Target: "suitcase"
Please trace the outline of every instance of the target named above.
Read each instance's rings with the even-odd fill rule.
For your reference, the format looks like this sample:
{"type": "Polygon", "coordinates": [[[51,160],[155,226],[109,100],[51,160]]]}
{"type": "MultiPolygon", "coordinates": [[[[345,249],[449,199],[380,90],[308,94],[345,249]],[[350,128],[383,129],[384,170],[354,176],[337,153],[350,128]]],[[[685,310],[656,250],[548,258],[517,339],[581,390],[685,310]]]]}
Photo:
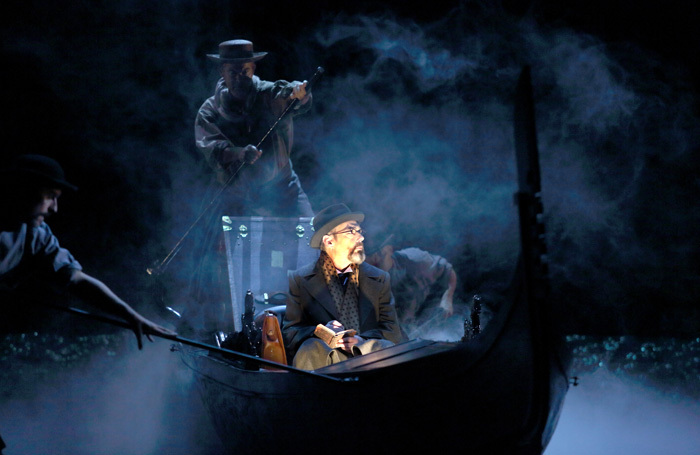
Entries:
{"type": "Polygon", "coordinates": [[[222,219],[231,303],[226,315],[227,320],[231,323],[234,331],[239,332],[243,330],[242,318],[244,311],[244,300],[247,290],[252,291],[256,302],[267,302],[269,296],[279,293],[288,294],[289,287],[287,275],[288,271],[295,270],[318,259],[320,251],[309,246],[313,230],[310,217],[289,218],[267,217],[236,217],[224,216],[222,219]]]}

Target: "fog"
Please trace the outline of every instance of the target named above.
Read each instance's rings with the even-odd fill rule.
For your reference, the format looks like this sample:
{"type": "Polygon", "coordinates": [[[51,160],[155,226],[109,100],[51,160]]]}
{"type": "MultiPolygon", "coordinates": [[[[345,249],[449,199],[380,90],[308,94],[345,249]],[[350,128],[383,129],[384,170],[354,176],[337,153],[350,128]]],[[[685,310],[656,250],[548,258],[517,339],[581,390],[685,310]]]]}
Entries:
{"type": "MultiPolygon", "coordinates": [[[[132,334],[111,336],[105,346],[91,346],[94,354],[71,357],[53,346],[57,353],[54,358],[28,360],[26,355],[19,354],[2,364],[15,370],[15,374],[5,374],[0,382],[3,399],[0,405],[2,436],[8,447],[3,453],[9,455],[18,454],[216,454],[223,450],[200,400],[191,371],[181,362],[179,353],[169,351],[171,344],[163,339],[147,344],[143,351],[137,351],[132,334]]],[[[30,334],[26,341],[32,349],[47,347],[46,343],[30,334]]],[[[84,346],[87,341],[68,337],[63,346],[84,346]]],[[[49,341],[58,342],[59,338],[49,337],[49,341]]],[[[5,349],[9,344],[6,339],[2,345],[5,349]]]]}
{"type": "Polygon", "coordinates": [[[612,373],[604,367],[594,373],[580,378],[580,385],[569,390],[557,429],[546,451],[546,455],[612,454],[629,455],[654,455],[658,454],[689,455],[695,454],[700,444],[700,437],[696,431],[700,422],[700,405],[697,401],[678,396],[665,391],[647,387],[628,376],[612,373]]]}

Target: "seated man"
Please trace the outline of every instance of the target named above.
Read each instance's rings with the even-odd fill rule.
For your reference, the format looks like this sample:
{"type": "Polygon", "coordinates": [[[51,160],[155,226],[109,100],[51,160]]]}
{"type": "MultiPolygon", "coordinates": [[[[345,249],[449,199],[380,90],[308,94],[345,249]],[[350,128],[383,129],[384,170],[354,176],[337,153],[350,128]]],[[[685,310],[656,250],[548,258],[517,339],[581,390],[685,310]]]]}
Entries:
{"type": "Polygon", "coordinates": [[[311,239],[310,246],[322,250],[318,260],[289,274],[290,295],[283,323],[283,334],[289,355],[294,355],[293,365],[298,368],[312,370],[392,345],[402,340],[401,333],[397,321],[388,273],[364,263],[363,232],[359,223],[365,219],[362,212],[352,212],[345,204],[334,204],[319,212],[313,219],[314,234],[311,239]],[[357,335],[341,339],[335,349],[313,334],[319,323],[336,332],[346,329],[356,329],[357,335]]]}

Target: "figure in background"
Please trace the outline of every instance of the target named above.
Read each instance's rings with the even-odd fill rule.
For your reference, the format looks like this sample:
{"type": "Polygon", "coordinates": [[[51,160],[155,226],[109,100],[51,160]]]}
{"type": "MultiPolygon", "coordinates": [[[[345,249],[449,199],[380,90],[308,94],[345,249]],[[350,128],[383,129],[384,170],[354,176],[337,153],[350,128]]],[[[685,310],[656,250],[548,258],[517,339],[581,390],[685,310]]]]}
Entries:
{"type": "MultiPolygon", "coordinates": [[[[152,341],[150,334],[174,335],[175,333],[145,318],[123,301],[104,283],[82,271],[82,267],[69,251],[61,247],[44,219],[58,211],[58,200],[63,191],[78,189],[66,181],[63,169],[56,161],[46,156],[26,154],[15,159],[11,165],[0,170],[0,304],[3,315],[0,319],[4,329],[13,329],[18,319],[24,321],[38,313],[31,303],[55,299],[59,293],[68,292],[99,309],[122,319],[130,325],[136,336],[138,348],[142,350],[142,338],[144,334],[152,341]]],[[[6,446],[0,437],[0,454],[6,446]]]]}
{"type": "Polygon", "coordinates": [[[230,299],[221,216],[313,217],[312,207],[293,168],[290,156],[293,145],[293,118],[310,110],[313,95],[306,90],[307,82],[265,81],[255,75],[256,62],[267,56],[267,52],[255,52],[251,41],[237,39],[219,43],[219,54],[207,54],[208,58],[218,64],[221,77],[216,84],[214,94],[204,102],[197,113],[194,128],[196,146],[213,172],[211,189],[204,197],[205,204],[222,191],[195,240],[194,266],[191,285],[183,313],[200,336],[208,338],[221,327],[230,299]],[[259,143],[295,99],[295,105],[276,125],[262,143],[259,143]]]}
{"type": "Polygon", "coordinates": [[[290,298],[287,304],[282,330],[289,356],[294,356],[293,365],[301,369],[312,370],[390,346],[402,340],[401,332],[397,323],[389,277],[387,273],[364,262],[363,231],[359,224],[365,219],[362,212],[352,212],[345,204],[334,204],[320,211],[313,219],[314,234],[310,241],[310,247],[322,250],[316,262],[289,273],[290,298]],[[313,333],[319,323],[337,333],[346,329],[355,329],[358,334],[338,340],[337,347],[333,348],[313,333]]]}
{"type": "Polygon", "coordinates": [[[240,39],[222,42],[219,46],[219,54],[207,54],[208,58],[218,63],[221,77],[217,83],[214,94],[203,103],[197,114],[195,124],[195,136],[196,146],[214,172],[218,183],[222,185],[228,182],[234,172],[238,171],[226,192],[221,209],[229,215],[240,216],[313,216],[312,208],[293,169],[290,155],[293,144],[293,117],[308,111],[311,105],[312,95],[306,91],[307,82],[264,81],[254,74],[257,62],[266,56],[267,52],[254,52],[252,42],[240,39]],[[294,109],[285,116],[260,146],[256,146],[294,99],[299,100],[294,109]]]}
{"type": "Polygon", "coordinates": [[[63,191],[78,189],[66,181],[64,171],[58,162],[47,156],[27,154],[19,156],[9,167],[0,170],[0,277],[0,294],[3,302],[13,300],[23,304],[20,309],[24,312],[32,312],[28,305],[23,305],[24,299],[32,295],[40,297],[51,295],[52,291],[66,291],[97,308],[120,318],[129,323],[136,336],[139,349],[142,349],[142,338],[144,334],[152,341],[150,334],[174,335],[175,333],[143,317],[119,297],[104,283],[82,271],[82,267],[69,251],[61,247],[44,219],[57,212],[59,198],[63,191]]]}
{"type": "Polygon", "coordinates": [[[374,252],[367,258],[367,262],[389,273],[391,280],[391,287],[396,303],[396,309],[400,325],[406,334],[413,335],[422,326],[437,316],[449,317],[454,313],[453,299],[457,283],[457,278],[452,266],[445,258],[414,247],[405,248],[395,251],[391,242],[393,234],[374,252]]]}

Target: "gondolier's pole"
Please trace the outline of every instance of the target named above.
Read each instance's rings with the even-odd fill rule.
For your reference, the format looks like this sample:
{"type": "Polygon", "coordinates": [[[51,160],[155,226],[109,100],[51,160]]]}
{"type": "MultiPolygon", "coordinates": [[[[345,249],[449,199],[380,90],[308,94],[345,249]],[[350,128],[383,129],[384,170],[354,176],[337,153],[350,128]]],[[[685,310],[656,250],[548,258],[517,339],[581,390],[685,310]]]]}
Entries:
{"type": "MultiPolygon", "coordinates": [[[[149,334],[155,336],[224,355],[229,357],[233,357],[240,360],[252,361],[261,365],[269,366],[279,370],[284,370],[304,375],[309,375],[314,377],[318,377],[337,382],[356,382],[358,378],[342,378],[316,373],[312,371],[303,370],[293,367],[250,355],[189,339],[176,335],[171,335],[149,334]]],[[[76,308],[59,305],[47,302],[37,302],[43,305],[55,309],[96,320],[116,326],[124,328],[130,329],[133,327],[126,322],[107,316],[96,314],[76,308]]]]}
{"type": "MultiPolygon", "coordinates": [[[[200,213],[194,221],[176,243],[163,260],[146,269],[148,275],[158,275],[162,273],[179,251],[183,242],[189,235],[192,230],[201,220],[208,211],[219,199],[224,192],[235,179],[238,174],[246,164],[244,160],[236,169],[232,171],[230,176],[221,188],[200,213]]],[[[258,149],[280,122],[297,103],[298,99],[295,98],[269,128],[259,141],[256,147],[258,149]]],[[[319,66],[307,84],[309,93],[313,85],[323,73],[325,70],[319,66]]],[[[228,142],[233,143],[230,139],[226,138],[228,142]]]]}

